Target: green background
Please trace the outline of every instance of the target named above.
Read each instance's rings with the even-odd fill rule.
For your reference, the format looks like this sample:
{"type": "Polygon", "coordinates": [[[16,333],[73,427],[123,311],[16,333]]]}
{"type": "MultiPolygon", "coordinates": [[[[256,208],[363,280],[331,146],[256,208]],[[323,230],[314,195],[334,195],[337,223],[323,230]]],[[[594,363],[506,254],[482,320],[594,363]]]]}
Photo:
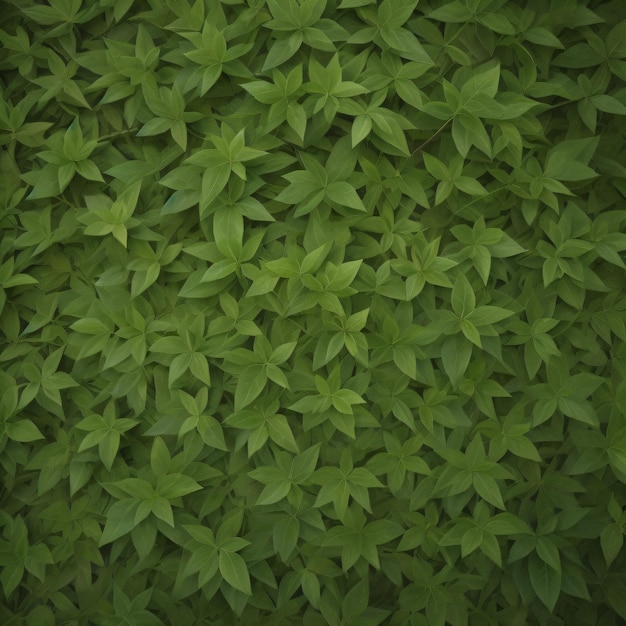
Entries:
{"type": "Polygon", "coordinates": [[[626,5],[620,0],[419,0],[48,0],[7,0],[0,13],[0,561],[0,623],[29,625],[206,624],[215,625],[616,626],[626,621],[626,381],[625,199],[626,193],[626,5]]]}

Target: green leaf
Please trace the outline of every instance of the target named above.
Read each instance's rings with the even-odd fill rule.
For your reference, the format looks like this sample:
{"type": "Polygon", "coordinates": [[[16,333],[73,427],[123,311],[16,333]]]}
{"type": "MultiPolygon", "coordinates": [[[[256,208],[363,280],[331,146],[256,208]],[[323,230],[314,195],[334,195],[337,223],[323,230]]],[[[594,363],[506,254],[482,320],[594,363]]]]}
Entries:
{"type": "Polygon", "coordinates": [[[528,573],[532,587],[538,597],[551,613],[555,607],[561,592],[561,573],[553,569],[537,556],[533,553],[529,555],[528,569],[528,573]]]}
{"type": "Polygon", "coordinates": [[[369,114],[372,121],[374,132],[382,139],[399,150],[408,157],[410,154],[407,143],[406,138],[398,120],[391,112],[384,109],[376,109],[369,114]]]}
{"type": "Polygon", "coordinates": [[[554,178],[558,180],[573,181],[589,179],[597,176],[596,172],[587,166],[586,164],[592,156],[597,145],[597,138],[587,138],[589,139],[566,140],[559,143],[548,151],[544,173],[545,177],[554,178]]]}
{"type": "MultiPolygon", "coordinates": [[[[464,274],[459,274],[453,288],[452,292],[451,301],[452,307],[456,315],[463,317],[469,316],[475,310],[475,296],[474,291],[464,274]]],[[[480,315],[478,319],[480,320],[480,315]]]]}
{"type": "Polygon", "coordinates": [[[479,332],[472,322],[467,319],[463,319],[460,323],[460,327],[462,331],[464,336],[475,345],[480,348],[482,348],[482,345],[479,332]]]}
{"type": "Polygon", "coordinates": [[[219,570],[225,581],[234,588],[248,595],[252,594],[248,570],[245,562],[241,556],[233,552],[219,550],[219,570]]]}
{"type": "Polygon", "coordinates": [[[602,550],[607,566],[610,566],[617,557],[623,547],[624,541],[624,534],[621,528],[616,524],[610,524],[604,528],[600,536],[602,550]]]}
{"type": "Polygon", "coordinates": [[[19,442],[29,442],[44,439],[44,436],[33,422],[29,419],[23,419],[15,422],[5,424],[4,428],[7,435],[11,440],[19,442]]]}
{"type": "Polygon", "coordinates": [[[457,0],[453,0],[453,2],[446,3],[445,6],[437,8],[429,13],[428,17],[432,20],[437,21],[457,23],[466,22],[471,20],[473,16],[471,11],[466,4],[464,4],[457,0]]]}
{"type": "Polygon", "coordinates": [[[286,562],[296,546],[298,541],[300,530],[300,524],[297,518],[290,516],[278,522],[273,528],[273,541],[274,549],[279,553],[282,560],[286,562]]]}
{"type": "Polygon", "coordinates": [[[592,67],[599,65],[603,62],[603,57],[587,43],[578,43],[568,47],[568,49],[556,56],[553,62],[557,66],[576,69],[592,67]]]}
{"type": "Polygon", "coordinates": [[[559,389],[559,395],[579,401],[584,400],[593,394],[605,381],[602,377],[586,373],[572,375],[559,389]]]}
{"type": "Polygon", "coordinates": [[[214,214],[213,221],[213,229],[216,245],[220,252],[226,257],[230,259],[237,260],[242,251],[243,241],[243,219],[240,213],[227,207],[219,208],[214,214]]]}
{"type": "Polygon", "coordinates": [[[478,95],[485,95],[491,98],[495,97],[498,89],[500,74],[500,65],[490,63],[473,72],[473,75],[465,82],[461,88],[461,98],[465,106],[478,95]]]}
{"type": "Polygon", "coordinates": [[[167,474],[169,475],[159,476],[157,483],[157,492],[164,498],[171,500],[189,494],[202,488],[196,481],[189,477],[182,474],[167,474]]]}
{"type": "Polygon", "coordinates": [[[150,466],[157,477],[165,474],[169,471],[171,464],[171,458],[167,446],[161,437],[156,437],[152,445],[152,449],[150,453],[150,466]]]}
{"type": "Polygon", "coordinates": [[[297,345],[297,342],[287,342],[289,343],[282,344],[273,350],[270,356],[269,361],[275,364],[281,364],[288,360],[292,354],[297,345]]]}
{"type": "Polygon", "coordinates": [[[383,0],[378,9],[378,15],[379,25],[383,28],[398,28],[404,24],[412,15],[417,4],[417,0],[387,0],[383,0]]]}
{"type": "Polygon", "coordinates": [[[541,462],[541,458],[534,444],[526,437],[521,436],[519,437],[511,437],[507,438],[507,444],[510,451],[517,456],[537,462],[541,462]]]}
{"type": "Polygon", "coordinates": [[[362,201],[352,186],[348,183],[344,181],[338,181],[330,184],[326,189],[326,194],[330,201],[351,208],[361,211],[366,212],[367,210],[362,201]]]}
{"type": "Polygon", "coordinates": [[[238,411],[253,402],[262,392],[267,382],[267,375],[265,370],[254,365],[250,365],[244,369],[242,373],[238,376],[237,387],[235,393],[235,410],[238,411]]]}
{"type": "Polygon", "coordinates": [[[460,335],[453,335],[446,339],[442,347],[442,361],[445,372],[454,386],[456,386],[465,372],[468,366],[472,352],[472,343],[460,335]]]}
{"type": "Polygon", "coordinates": [[[626,458],[626,360],[624,117],[626,113],[626,23],[620,1],[507,2],[503,0],[251,0],[136,2],[132,0],[7,2],[0,37],[0,445],[5,506],[0,511],[0,623],[251,624],[466,626],[470,623],[613,624],[626,615],[624,553],[626,458]]]}
{"type": "Polygon", "coordinates": [[[370,116],[366,115],[358,115],[354,121],[351,130],[351,146],[354,148],[367,137],[372,129],[372,120],[370,116]]]}
{"type": "Polygon", "coordinates": [[[108,510],[106,516],[106,523],[101,537],[99,542],[99,546],[103,546],[114,541],[131,531],[137,524],[135,517],[141,502],[132,498],[128,498],[115,502],[108,510]]]}
{"type": "Polygon", "coordinates": [[[551,567],[555,570],[561,572],[561,565],[559,551],[556,545],[551,541],[545,537],[537,537],[536,551],[538,556],[551,567]]]}
{"type": "Polygon", "coordinates": [[[470,177],[464,176],[460,176],[454,180],[454,185],[461,191],[470,195],[482,196],[488,193],[486,189],[476,180],[470,177]]]}
{"type": "Polygon", "coordinates": [[[315,469],[319,457],[320,449],[320,445],[317,444],[312,446],[307,450],[300,454],[293,460],[291,472],[292,479],[297,482],[303,482],[309,479],[315,469]]]}
{"type": "Polygon", "coordinates": [[[518,517],[507,512],[497,514],[488,521],[485,527],[488,531],[495,535],[532,534],[532,531],[528,524],[518,517]]]}
{"type": "Polygon", "coordinates": [[[213,282],[229,276],[234,273],[238,266],[237,261],[226,259],[215,263],[202,275],[201,282],[213,282]]]}
{"type": "Polygon", "coordinates": [[[231,172],[231,165],[228,163],[224,163],[207,169],[203,175],[200,193],[200,205],[201,211],[206,210],[223,190],[226,186],[229,180],[231,172]]]}
{"type": "Polygon", "coordinates": [[[498,307],[486,305],[478,307],[470,312],[467,317],[474,325],[480,327],[496,323],[513,315],[515,312],[498,307]]]}
{"type": "Polygon", "coordinates": [[[411,61],[429,65],[433,65],[433,61],[423,47],[416,36],[407,29],[389,26],[381,27],[380,33],[383,40],[389,47],[398,52],[400,56],[411,61]]]}
{"type": "Polygon", "coordinates": [[[432,176],[439,180],[444,180],[448,181],[452,178],[449,170],[439,159],[425,152],[422,155],[426,168],[432,176]]]}
{"type": "Polygon", "coordinates": [[[558,38],[546,28],[536,26],[530,28],[524,32],[524,37],[531,42],[540,45],[555,48],[564,49],[563,45],[558,38]]]}
{"type": "Polygon", "coordinates": [[[263,66],[263,71],[278,67],[291,58],[299,49],[303,41],[303,37],[301,33],[295,32],[287,38],[276,40],[270,48],[263,66]]]}
{"type": "Polygon", "coordinates": [[[274,504],[284,499],[288,494],[291,489],[291,483],[286,480],[283,481],[266,485],[259,496],[257,500],[256,504],[260,506],[274,504]]]}
{"type": "Polygon", "coordinates": [[[485,474],[475,473],[472,481],[477,493],[485,500],[494,506],[504,510],[505,507],[500,490],[496,482],[492,477],[485,474]]]}

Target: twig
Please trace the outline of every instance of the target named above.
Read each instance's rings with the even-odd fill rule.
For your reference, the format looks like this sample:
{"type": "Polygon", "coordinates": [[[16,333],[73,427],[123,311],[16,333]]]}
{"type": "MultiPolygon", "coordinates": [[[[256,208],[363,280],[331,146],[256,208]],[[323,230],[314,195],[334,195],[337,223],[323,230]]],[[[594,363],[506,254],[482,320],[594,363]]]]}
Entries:
{"type": "Polygon", "coordinates": [[[419,145],[410,155],[413,156],[420,151],[427,145],[437,137],[449,124],[455,117],[451,117],[431,136],[419,145]]]}

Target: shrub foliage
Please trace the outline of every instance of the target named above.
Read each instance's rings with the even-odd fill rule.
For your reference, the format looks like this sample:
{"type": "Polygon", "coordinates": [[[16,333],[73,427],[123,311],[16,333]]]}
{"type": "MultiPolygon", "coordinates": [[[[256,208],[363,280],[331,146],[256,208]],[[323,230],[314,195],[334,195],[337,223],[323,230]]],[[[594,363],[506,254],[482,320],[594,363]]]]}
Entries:
{"type": "Polygon", "coordinates": [[[353,626],[614,625],[626,621],[626,346],[626,209],[626,8],[622,0],[91,0],[5,1],[0,19],[0,404],[3,487],[0,497],[2,624],[164,624],[353,626]]]}

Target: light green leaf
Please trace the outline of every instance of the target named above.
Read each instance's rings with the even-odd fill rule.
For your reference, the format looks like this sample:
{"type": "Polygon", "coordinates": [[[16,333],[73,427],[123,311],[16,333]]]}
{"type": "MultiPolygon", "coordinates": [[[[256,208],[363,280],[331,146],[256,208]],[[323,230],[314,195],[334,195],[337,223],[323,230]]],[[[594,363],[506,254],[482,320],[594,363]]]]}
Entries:
{"type": "Polygon", "coordinates": [[[19,442],[29,442],[44,439],[44,436],[33,422],[29,419],[22,419],[15,422],[6,423],[4,427],[6,434],[11,440],[19,442]]]}
{"type": "Polygon", "coordinates": [[[331,201],[341,205],[361,211],[366,212],[367,210],[354,188],[348,183],[344,181],[338,181],[330,184],[326,189],[326,195],[331,201]]]}
{"type": "Polygon", "coordinates": [[[234,552],[220,550],[219,555],[219,570],[225,581],[234,588],[250,596],[252,593],[248,571],[246,564],[242,557],[234,552]]]}
{"type": "Polygon", "coordinates": [[[237,385],[235,393],[235,410],[238,411],[253,402],[262,392],[267,382],[267,375],[265,369],[254,365],[250,365],[244,369],[242,373],[237,378],[237,385]]]}
{"type": "Polygon", "coordinates": [[[206,210],[223,190],[226,186],[230,177],[231,167],[230,163],[224,163],[207,169],[202,176],[202,180],[200,196],[200,207],[201,211],[206,210]]]}
{"type": "Polygon", "coordinates": [[[452,307],[456,315],[462,317],[468,316],[475,310],[475,297],[474,290],[464,274],[459,274],[456,280],[452,291],[451,300],[452,307]]]}

